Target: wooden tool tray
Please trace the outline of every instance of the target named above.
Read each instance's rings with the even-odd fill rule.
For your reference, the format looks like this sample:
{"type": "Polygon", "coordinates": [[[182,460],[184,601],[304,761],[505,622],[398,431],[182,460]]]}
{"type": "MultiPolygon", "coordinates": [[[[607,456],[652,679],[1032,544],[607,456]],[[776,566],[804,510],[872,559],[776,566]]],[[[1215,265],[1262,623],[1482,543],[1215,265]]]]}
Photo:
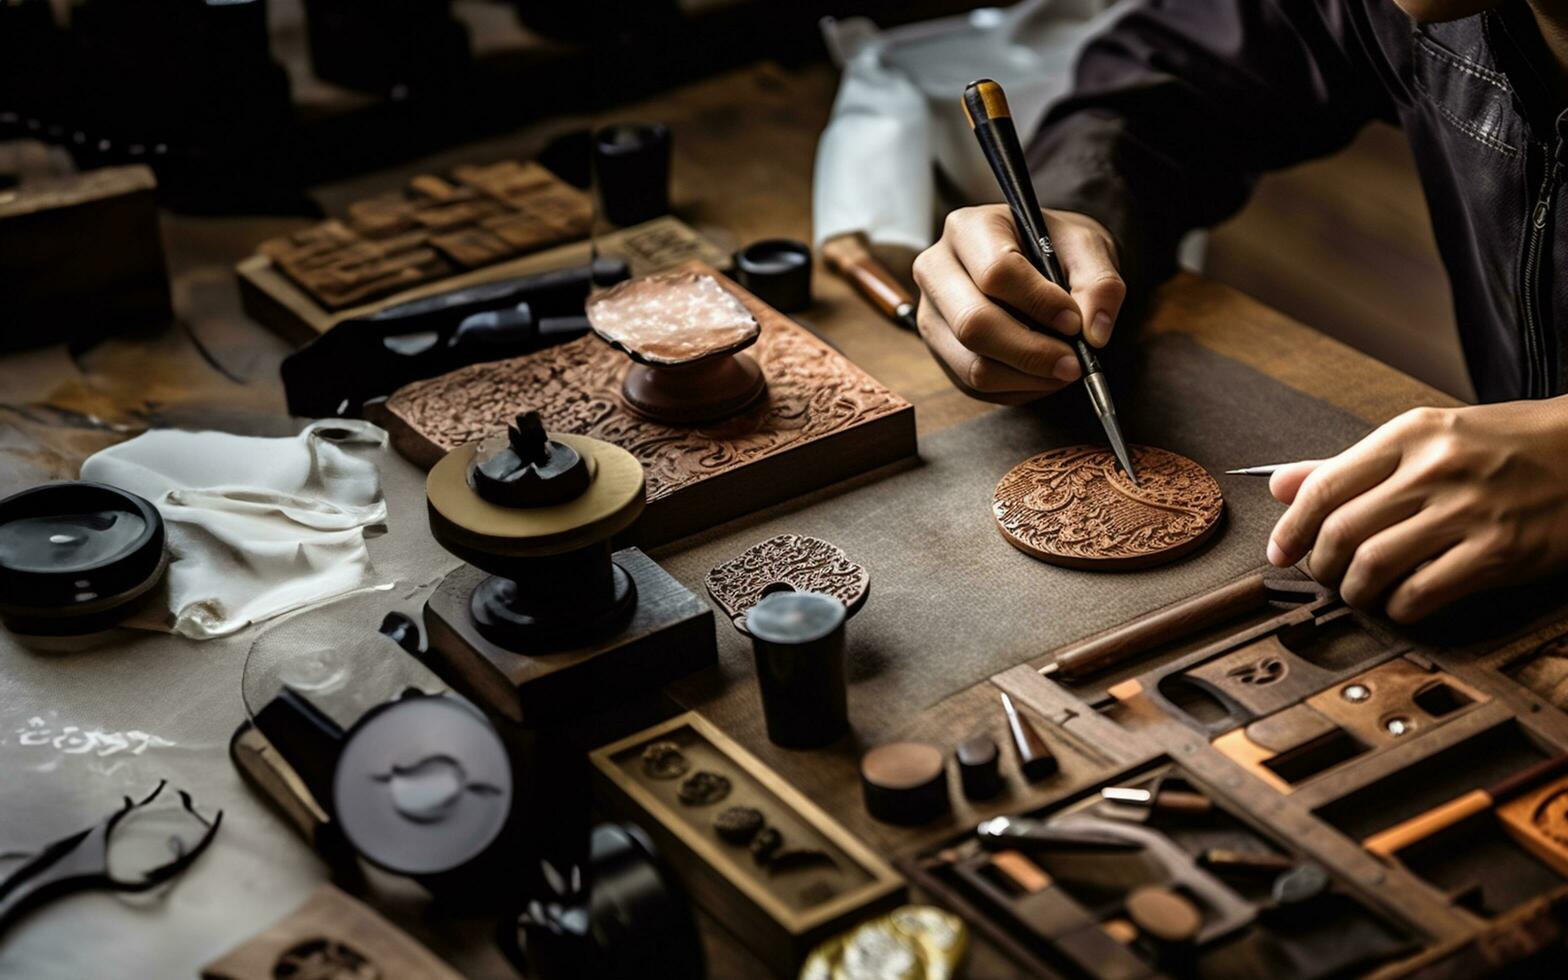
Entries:
{"type": "Polygon", "coordinates": [[[1024,895],[985,867],[1005,846],[984,847],[969,833],[917,855],[904,864],[917,885],[932,892],[1029,968],[1043,974],[1106,977],[1153,976],[1167,970],[1199,976],[1315,976],[1355,967],[1364,969],[1416,950],[1418,933],[1360,901],[1354,890],[1336,879],[1311,908],[1271,909],[1271,875],[1200,868],[1197,857],[1212,848],[1309,860],[1258,819],[1223,802],[1217,792],[1164,758],[1125,771],[1028,816],[1070,822],[1084,814],[1113,810],[1097,796],[1104,786],[1134,787],[1151,785],[1158,779],[1203,793],[1216,803],[1207,815],[1148,813],[1146,823],[1128,824],[1164,837],[1170,857],[1151,851],[1110,854],[1073,850],[1024,852],[1042,869],[1060,895],[1045,903],[1036,894],[1024,895]],[[1168,885],[1203,911],[1204,925],[1194,949],[1170,951],[1144,936],[1128,942],[1113,938],[1127,893],[1142,884],[1168,885]]]}
{"type": "Polygon", "coordinates": [[[902,877],[883,860],[754,756],[693,711],[591,752],[597,795],[608,807],[647,829],[701,906],[731,929],[781,975],[792,976],[813,946],[873,912],[896,907],[906,893],[902,877]],[[783,850],[808,849],[824,852],[831,863],[774,873],[754,860],[747,847],[724,842],[713,830],[714,816],[731,806],[754,807],[763,813],[768,825],[783,833],[783,850]],[[698,771],[717,773],[731,781],[728,795],[713,804],[694,806],[679,802],[681,780],[698,771]],[[658,779],[645,772],[641,756],[649,744],[674,742],[690,766],[680,778],[658,779]]]}

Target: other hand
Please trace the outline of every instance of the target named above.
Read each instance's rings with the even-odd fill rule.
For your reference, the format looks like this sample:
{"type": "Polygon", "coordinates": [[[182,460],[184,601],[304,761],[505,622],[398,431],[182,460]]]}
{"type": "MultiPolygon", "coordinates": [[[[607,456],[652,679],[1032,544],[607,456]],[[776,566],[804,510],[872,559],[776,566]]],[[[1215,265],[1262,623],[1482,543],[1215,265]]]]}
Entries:
{"type": "Polygon", "coordinates": [[[1055,391],[1078,379],[1081,372],[1073,347],[1057,337],[1031,330],[1023,321],[1031,321],[1067,337],[1083,332],[1089,344],[1102,348],[1111,335],[1127,289],[1119,273],[1114,240],[1102,225],[1081,213],[1043,210],[1052,242],[1072,289],[1069,294],[1036,271],[1019,247],[1008,206],[999,204],[965,208],[949,213],[941,238],[915,260],[914,277],[921,292],[916,322],[927,345],[956,386],[975,398],[1008,404],[1021,403],[1055,391]]]}
{"type": "Polygon", "coordinates": [[[1400,415],[1333,459],[1296,463],[1272,474],[1270,492],[1289,507],[1272,532],[1267,554],[1272,565],[1287,566],[1310,554],[1308,569],[1320,583],[1337,587],[1348,604],[1367,610],[1385,602],[1388,616],[1398,622],[1411,623],[1472,592],[1534,579],[1568,566],[1568,397],[1452,409],[1422,408],[1400,415]]]}

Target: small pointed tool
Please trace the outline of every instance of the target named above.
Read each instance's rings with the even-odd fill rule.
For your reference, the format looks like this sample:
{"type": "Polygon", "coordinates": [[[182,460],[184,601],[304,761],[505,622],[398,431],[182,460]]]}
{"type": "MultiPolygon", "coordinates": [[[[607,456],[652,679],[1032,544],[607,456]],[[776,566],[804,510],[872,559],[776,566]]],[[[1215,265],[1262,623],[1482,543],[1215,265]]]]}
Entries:
{"type": "MultiPolygon", "coordinates": [[[[983,152],[1010,207],[1023,253],[1043,276],[1066,291],[1070,285],[1051,244],[1002,86],[988,78],[969,83],[962,96],[965,112],[983,152]]],[[[1096,354],[1081,332],[1070,339],[1079,360],[1086,390],[1120,465],[1134,486],[1139,482],[1120,427],[1110,391],[1096,354]]]]}
{"type": "Polygon", "coordinates": [[[1224,471],[1228,475],[1257,476],[1267,477],[1271,476],[1277,471],[1291,464],[1279,463],[1254,466],[1224,471]]]}
{"type": "Polygon", "coordinates": [[[1043,737],[1032,723],[1020,715],[1008,694],[1003,691],[1001,699],[1017,754],[1020,771],[1028,781],[1034,782],[1056,773],[1059,768],[1059,763],[1043,737]]]}

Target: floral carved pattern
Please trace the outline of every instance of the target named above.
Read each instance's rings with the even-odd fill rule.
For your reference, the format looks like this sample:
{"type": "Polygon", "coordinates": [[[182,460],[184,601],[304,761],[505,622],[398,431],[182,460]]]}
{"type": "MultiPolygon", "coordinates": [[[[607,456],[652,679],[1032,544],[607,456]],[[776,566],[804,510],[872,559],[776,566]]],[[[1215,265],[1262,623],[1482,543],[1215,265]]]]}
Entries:
{"type": "Polygon", "coordinates": [[[1016,547],[1047,562],[1084,568],[1132,568],[1157,564],[1189,552],[1214,532],[1223,511],[1223,497],[1215,480],[1197,463],[1168,451],[1145,447],[1131,448],[1140,483],[1134,486],[1121,471],[1108,447],[1080,446],[1046,452],[1025,460],[1006,474],[994,490],[993,511],[1003,536],[1016,547]]]}
{"type": "MultiPolygon", "coordinates": [[[[844,430],[909,409],[908,403],[803,329],[719,276],[762,323],[761,336],[751,352],[762,366],[768,387],[766,398],[736,416],[714,423],[683,427],[658,423],[632,413],[621,396],[621,384],[631,361],[593,335],[548,350],[505,361],[475,365],[400,389],[386,403],[390,425],[406,428],[414,438],[398,444],[417,464],[429,466],[443,453],[500,428],[522,411],[538,409],[549,431],[580,434],[608,441],[630,451],[644,466],[650,503],[714,476],[844,430]]],[[[694,263],[687,267],[715,274],[708,267],[694,263]]]]}
{"type": "Polygon", "coordinates": [[[863,604],[869,592],[869,575],[863,567],[850,560],[842,550],[828,542],[814,537],[784,534],[760,542],[733,559],[714,567],[706,578],[707,590],[740,632],[746,633],[745,620],[748,613],[764,596],[783,587],[794,591],[823,593],[839,598],[851,615],[863,604]]]}

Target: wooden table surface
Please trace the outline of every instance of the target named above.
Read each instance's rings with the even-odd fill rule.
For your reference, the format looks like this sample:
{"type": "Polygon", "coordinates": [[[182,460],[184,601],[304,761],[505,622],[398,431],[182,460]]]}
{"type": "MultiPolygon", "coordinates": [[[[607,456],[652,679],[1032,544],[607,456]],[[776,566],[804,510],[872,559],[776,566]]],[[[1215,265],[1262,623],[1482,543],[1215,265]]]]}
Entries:
{"type": "MultiPolygon", "coordinates": [[[[155,425],[278,434],[294,431],[285,411],[276,367],[289,348],[241,314],[231,267],[261,240],[306,225],[304,218],[166,216],[164,225],[179,323],[110,340],[79,356],[49,345],[0,358],[0,495],[49,479],[74,478],[81,460],[93,451],[155,425]]],[[[811,175],[816,141],[828,117],[837,77],[825,66],[788,70],[764,64],[683,88],[614,114],[620,118],[658,118],[674,132],[674,204],[678,215],[726,245],[779,236],[810,240],[811,175]]],[[[1184,273],[1158,291],[1142,330],[1188,334],[1203,344],[1373,424],[1421,404],[1453,404],[1451,399],[1222,285],[1184,273]]],[[[814,283],[815,303],[798,318],[915,406],[922,437],[992,410],[955,390],[916,337],[897,330],[819,265],[814,283]]],[[[500,139],[467,146],[412,165],[317,189],[318,199],[334,214],[350,201],[399,185],[408,175],[467,161],[533,152],[551,136],[582,120],[558,120],[500,139]]],[[[953,820],[919,831],[897,831],[866,818],[851,771],[828,766],[822,803],[877,849],[900,854],[979,815],[960,802],[953,820]]],[[[950,745],[980,711],[994,712],[995,688],[987,681],[910,718],[910,732],[950,745]]],[[[722,937],[709,937],[715,976],[745,974],[746,955],[722,937]]],[[[1002,970],[982,953],[973,972],[985,976],[1002,970]]],[[[1014,793],[1005,802],[1012,809],[1031,801],[1014,793]]]]}

